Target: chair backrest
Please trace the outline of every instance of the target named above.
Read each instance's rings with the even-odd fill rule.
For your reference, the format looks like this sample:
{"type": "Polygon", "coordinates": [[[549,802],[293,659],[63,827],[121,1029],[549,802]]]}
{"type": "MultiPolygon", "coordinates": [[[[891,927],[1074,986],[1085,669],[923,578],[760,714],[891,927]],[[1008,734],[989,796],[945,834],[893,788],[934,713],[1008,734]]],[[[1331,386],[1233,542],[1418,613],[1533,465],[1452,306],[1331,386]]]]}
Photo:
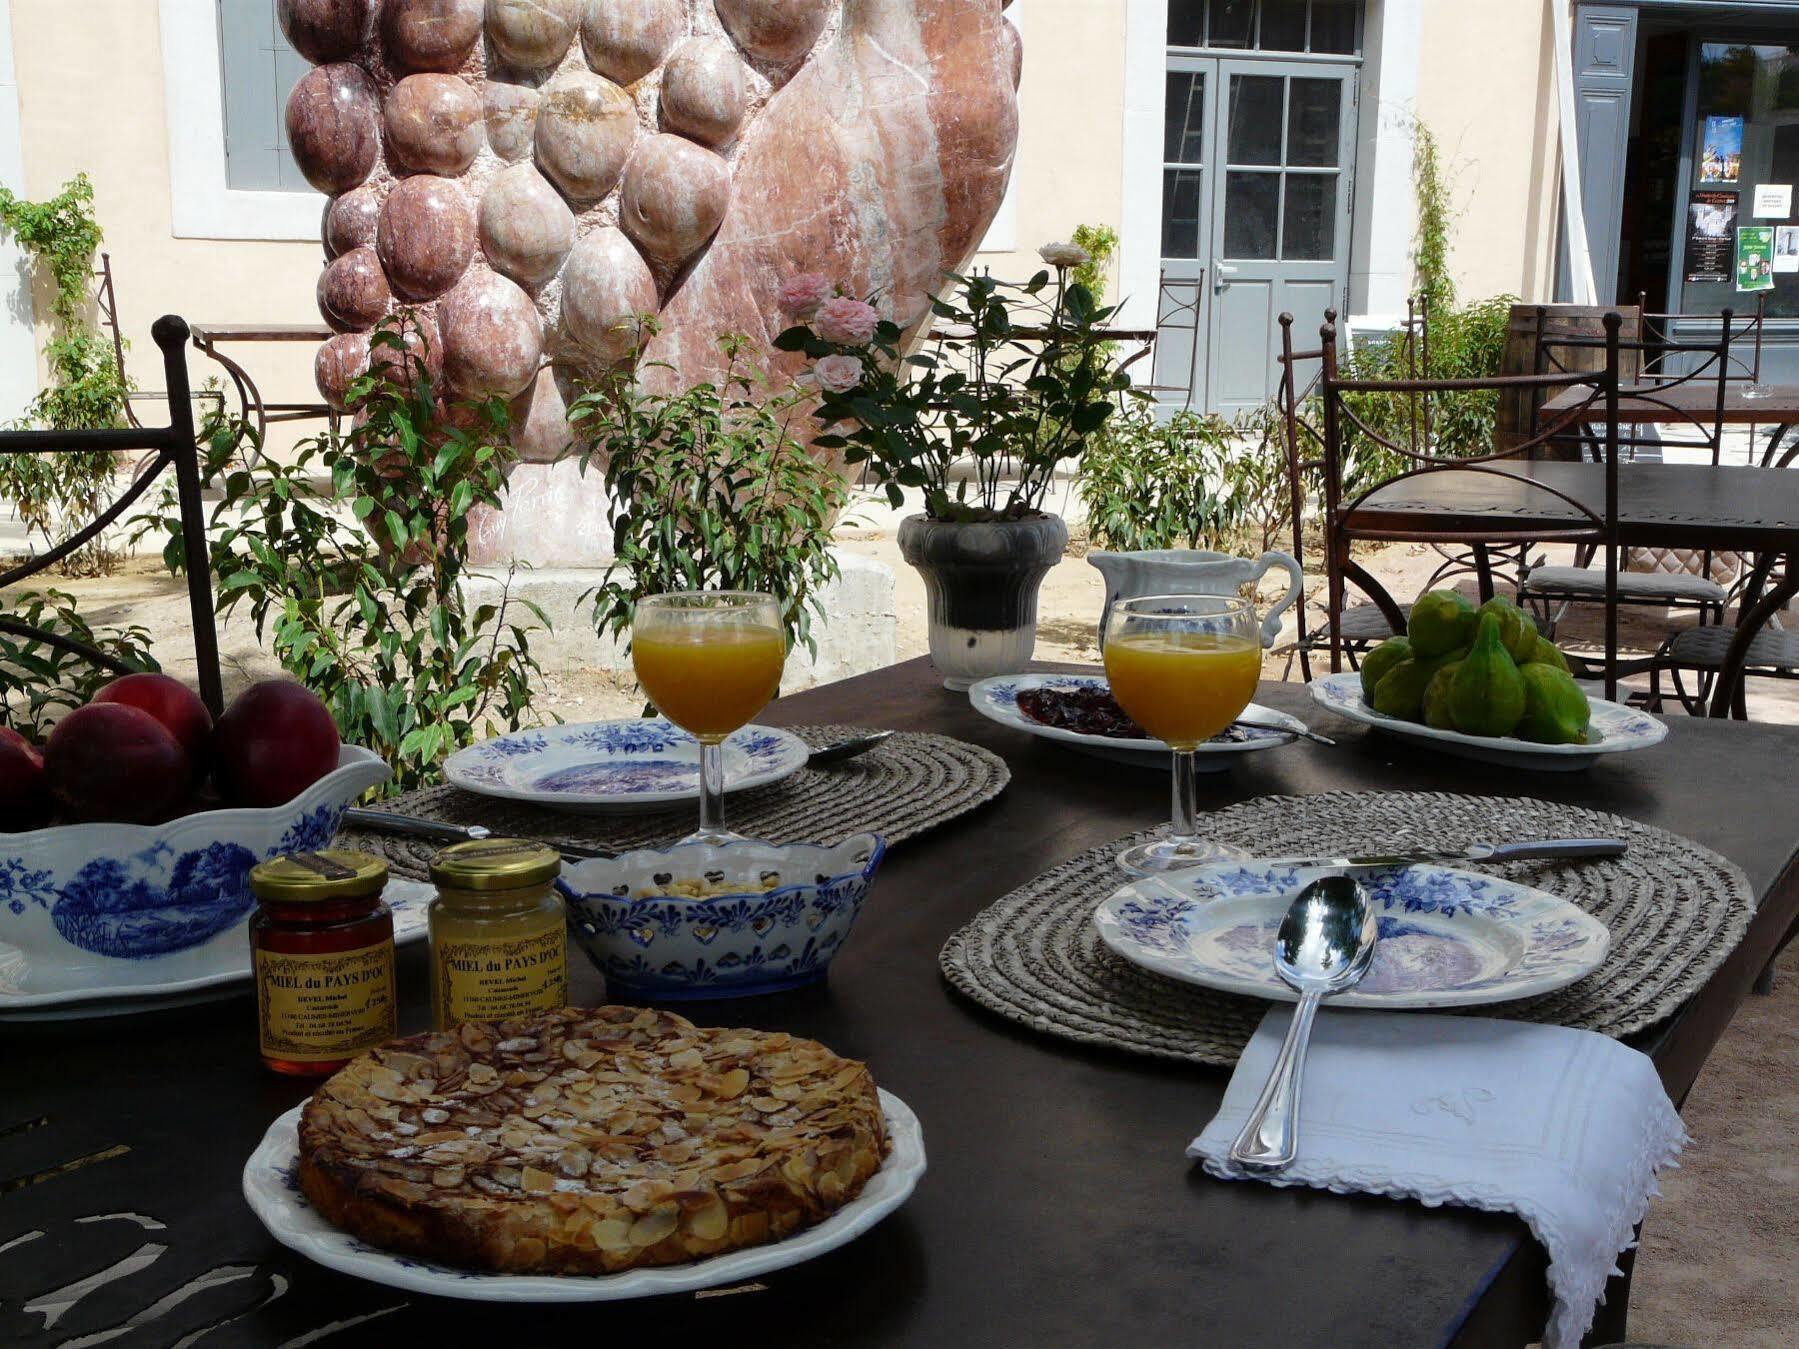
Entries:
{"type": "MultiPolygon", "coordinates": [[[[1279,376],[1276,399],[1280,419],[1291,510],[1292,556],[1306,566],[1304,526],[1307,476],[1323,468],[1323,432],[1310,416],[1322,372],[1322,349],[1295,350],[1292,331],[1294,320],[1292,313],[1282,311],[1277,320],[1280,330],[1279,376]]],[[[1311,679],[1307,607],[1303,597],[1295,607],[1297,652],[1303,678],[1311,679]]],[[[1335,310],[1325,310],[1326,324],[1334,324],[1337,317],[1335,310]]]]}
{"type": "MultiPolygon", "coordinates": [[[[0,454],[155,451],[154,456],[134,477],[129,486],[98,517],[48,550],[0,573],[0,590],[56,565],[117,522],[167,468],[175,473],[201,699],[216,716],[224,709],[210,582],[210,565],[202,503],[200,464],[186,362],[189,327],[180,317],[165,316],[152,327],[153,338],[163,353],[170,420],[165,427],[0,432],[0,454]]],[[[85,643],[0,615],[0,629],[78,655],[118,674],[132,673],[131,667],[85,643]]]]}
{"type": "MultiPolygon", "coordinates": [[[[1564,352],[1560,366],[1543,358],[1544,343],[1590,339],[1603,343],[1605,314],[1615,312],[1621,317],[1620,338],[1623,343],[1638,342],[1644,331],[1644,317],[1640,304],[1611,307],[1593,305],[1517,303],[1510,308],[1499,373],[1506,375],[1539,374],[1558,368],[1573,369],[1581,358],[1596,366],[1600,358],[1595,354],[1578,355],[1572,347],[1564,352]]],[[[1537,423],[1537,414],[1545,397],[1540,391],[1523,386],[1500,395],[1493,434],[1498,448],[1507,448],[1533,436],[1537,423]]],[[[1636,378],[1638,353],[1627,349],[1621,356],[1620,381],[1628,384],[1636,378]]],[[[1552,443],[1541,448],[1544,457],[1578,457],[1578,449],[1552,443]]]]}

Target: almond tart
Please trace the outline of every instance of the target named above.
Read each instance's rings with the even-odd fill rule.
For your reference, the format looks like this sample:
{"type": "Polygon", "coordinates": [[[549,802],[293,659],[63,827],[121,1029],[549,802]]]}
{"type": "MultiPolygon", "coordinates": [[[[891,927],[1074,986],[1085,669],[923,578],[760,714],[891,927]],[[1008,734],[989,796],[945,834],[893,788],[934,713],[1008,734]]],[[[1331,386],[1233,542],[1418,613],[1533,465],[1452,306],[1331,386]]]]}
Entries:
{"type": "Polygon", "coordinates": [[[699,1028],[675,1014],[628,1007],[561,1010],[497,1024],[480,1023],[396,1040],[353,1061],[323,1084],[304,1109],[299,1129],[299,1181],[304,1194],[327,1220],[374,1246],[454,1266],[510,1273],[601,1275],[637,1267],[671,1265],[780,1239],[820,1222],[855,1198],[889,1149],[876,1087],[867,1068],[809,1040],[752,1030],[699,1028]]]}

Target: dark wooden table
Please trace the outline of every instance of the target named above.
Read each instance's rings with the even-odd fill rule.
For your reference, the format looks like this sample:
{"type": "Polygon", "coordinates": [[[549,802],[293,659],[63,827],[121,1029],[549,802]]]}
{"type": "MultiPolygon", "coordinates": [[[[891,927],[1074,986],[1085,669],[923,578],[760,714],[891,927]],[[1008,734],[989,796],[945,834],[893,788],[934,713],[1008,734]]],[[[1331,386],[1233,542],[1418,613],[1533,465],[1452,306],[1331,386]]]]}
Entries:
{"type": "MultiPolygon", "coordinates": [[[[1619,421],[1626,423],[1678,422],[1689,417],[1708,424],[1717,405],[1717,382],[1715,375],[1709,380],[1695,379],[1663,389],[1647,389],[1634,398],[1628,386],[1620,390],[1619,421]]],[[[1759,385],[1760,396],[1748,395],[1749,381],[1729,380],[1725,385],[1722,421],[1734,425],[1771,425],[1781,428],[1799,422],[1799,385],[1759,385]]],[[[1561,392],[1543,404],[1542,415],[1548,420],[1590,399],[1589,388],[1578,386],[1561,392]]],[[[1587,421],[1604,421],[1604,401],[1589,402],[1582,415],[1587,421]]]]}
{"type": "MultiPolygon", "coordinates": [[[[1015,773],[999,802],[892,853],[860,924],[824,988],[757,1000],[688,1005],[702,1022],[788,1029],[860,1057],[922,1117],[931,1169],[906,1207],[850,1246],[737,1294],[531,1310],[414,1297],[333,1274],[286,1253],[262,1231],[239,1195],[240,1168],[271,1119],[303,1098],[306,1087],[261,1072],[246,999],[120,1021],[0,1026],[0,1344],[47,1345],[141,1320],[124,1345],[279,1344],[336,1323],[323,1345],[624,1343],[975,1347],[1522,1345],[1539,1335],[1546,1311],[1542,1255],[1520,1222],[1505,1216],[1208,1179],[1182,1153],[1218,1106],[1227,1074],[1087,1048],[1023,1031],[964,1002],[941,983],[936,955],[949,934],[990,901],[1071,855],[1166,816],[1168,775],[1094,760],[983,720],[917,661],[779,702],[770,722],[847,722],[944,732],[993,748],[1015,773]],[[124,1259],[140,1266],[74,1300],[48,1331],[32,1305],[124,1259]]],[[[1693,1003],[1645,1041],[1673,1095],[1682,1097],[1798,908],[1799,796],[1769,788],[1789,775],[1799,730],[1677,718],[1665,745],[1575,774],[1531,776],[1434,756],[1339,724],[1340,749],[1293,745],[1201,779],[1207,807],[1270,794],[1409,788],[1546,797],[1624,814],[1690,835],[1743,865],[1763,905],[1747,939],[1693,1003]]],[[[401,956],[403,1030],[428,1024],[423,951],[401,956]]],[[[1325,721],[1298,686],[1267,685],[1260,696],[1272,705],[1325,721]]],[[[594,998],[598,982],[583,964],[574,995],[594,998]]]]}
{"type": "MultiPolygon", "coordinates": [[[[1731,646],[1713,694],[1712,715],[1728,716],[1740,688],[1744,661],[1754,637],[1799,591],[1799,473],[1780,468],[1630,463],[1618,466],[1618,533],[1621,546],[1666,546],[1738,552],[1756,557],[1731,646]]],[[[1519,461],[1503,463],[1504,472],[1529,478],[1529,483],[1492,473],[1446,469],[1396,481],[1373,491],[1346,518],[1360,535],[1395,539],[1436,537],[1446,533],[1485,534],[1493,538],[1552,537],[1559,531],[1589,527],[1592,517],[1562,498],[1568,497],[1603,518],[1605,498],[1605,467],[1591,462],[1519,461]]],[[[1398,605],[1365,571],[1356,580],[1393,619],[1398,605]]]]}

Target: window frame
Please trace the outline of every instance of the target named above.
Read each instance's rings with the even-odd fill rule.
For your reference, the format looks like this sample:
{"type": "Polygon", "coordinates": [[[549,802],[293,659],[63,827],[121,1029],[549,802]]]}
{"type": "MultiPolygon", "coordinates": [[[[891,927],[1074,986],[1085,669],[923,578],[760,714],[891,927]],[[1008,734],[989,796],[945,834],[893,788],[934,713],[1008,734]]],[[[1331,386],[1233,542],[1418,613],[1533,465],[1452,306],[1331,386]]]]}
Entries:
{"type": "Polygon", "coordinates": [[[219,18],[216,0],[159,0],[165,117],[169,148],[172,234],[177,238],[317,242],[321,236],[321,217],[327,198],[319,192],[234,189],[228,186],[219,18]]]}

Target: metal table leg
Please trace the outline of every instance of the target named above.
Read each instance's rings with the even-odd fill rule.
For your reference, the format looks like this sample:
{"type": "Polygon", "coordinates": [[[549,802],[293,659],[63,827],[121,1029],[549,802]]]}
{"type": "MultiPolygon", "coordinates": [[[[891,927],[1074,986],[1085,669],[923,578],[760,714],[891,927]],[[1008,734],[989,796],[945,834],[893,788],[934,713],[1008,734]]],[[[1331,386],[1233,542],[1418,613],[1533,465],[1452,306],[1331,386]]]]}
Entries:
{"type": "Polygon", "coordinates": [[[1744,669],[1750,645],[1761,629],[1799,593],[1799,554],[1788,552],[1781,556],[1782,576],[1778,584],[1756,598],[1741,615],[1712,693],[1710,715],[1715,718],[1746,714],[1743,699],[1744,669]]]}

